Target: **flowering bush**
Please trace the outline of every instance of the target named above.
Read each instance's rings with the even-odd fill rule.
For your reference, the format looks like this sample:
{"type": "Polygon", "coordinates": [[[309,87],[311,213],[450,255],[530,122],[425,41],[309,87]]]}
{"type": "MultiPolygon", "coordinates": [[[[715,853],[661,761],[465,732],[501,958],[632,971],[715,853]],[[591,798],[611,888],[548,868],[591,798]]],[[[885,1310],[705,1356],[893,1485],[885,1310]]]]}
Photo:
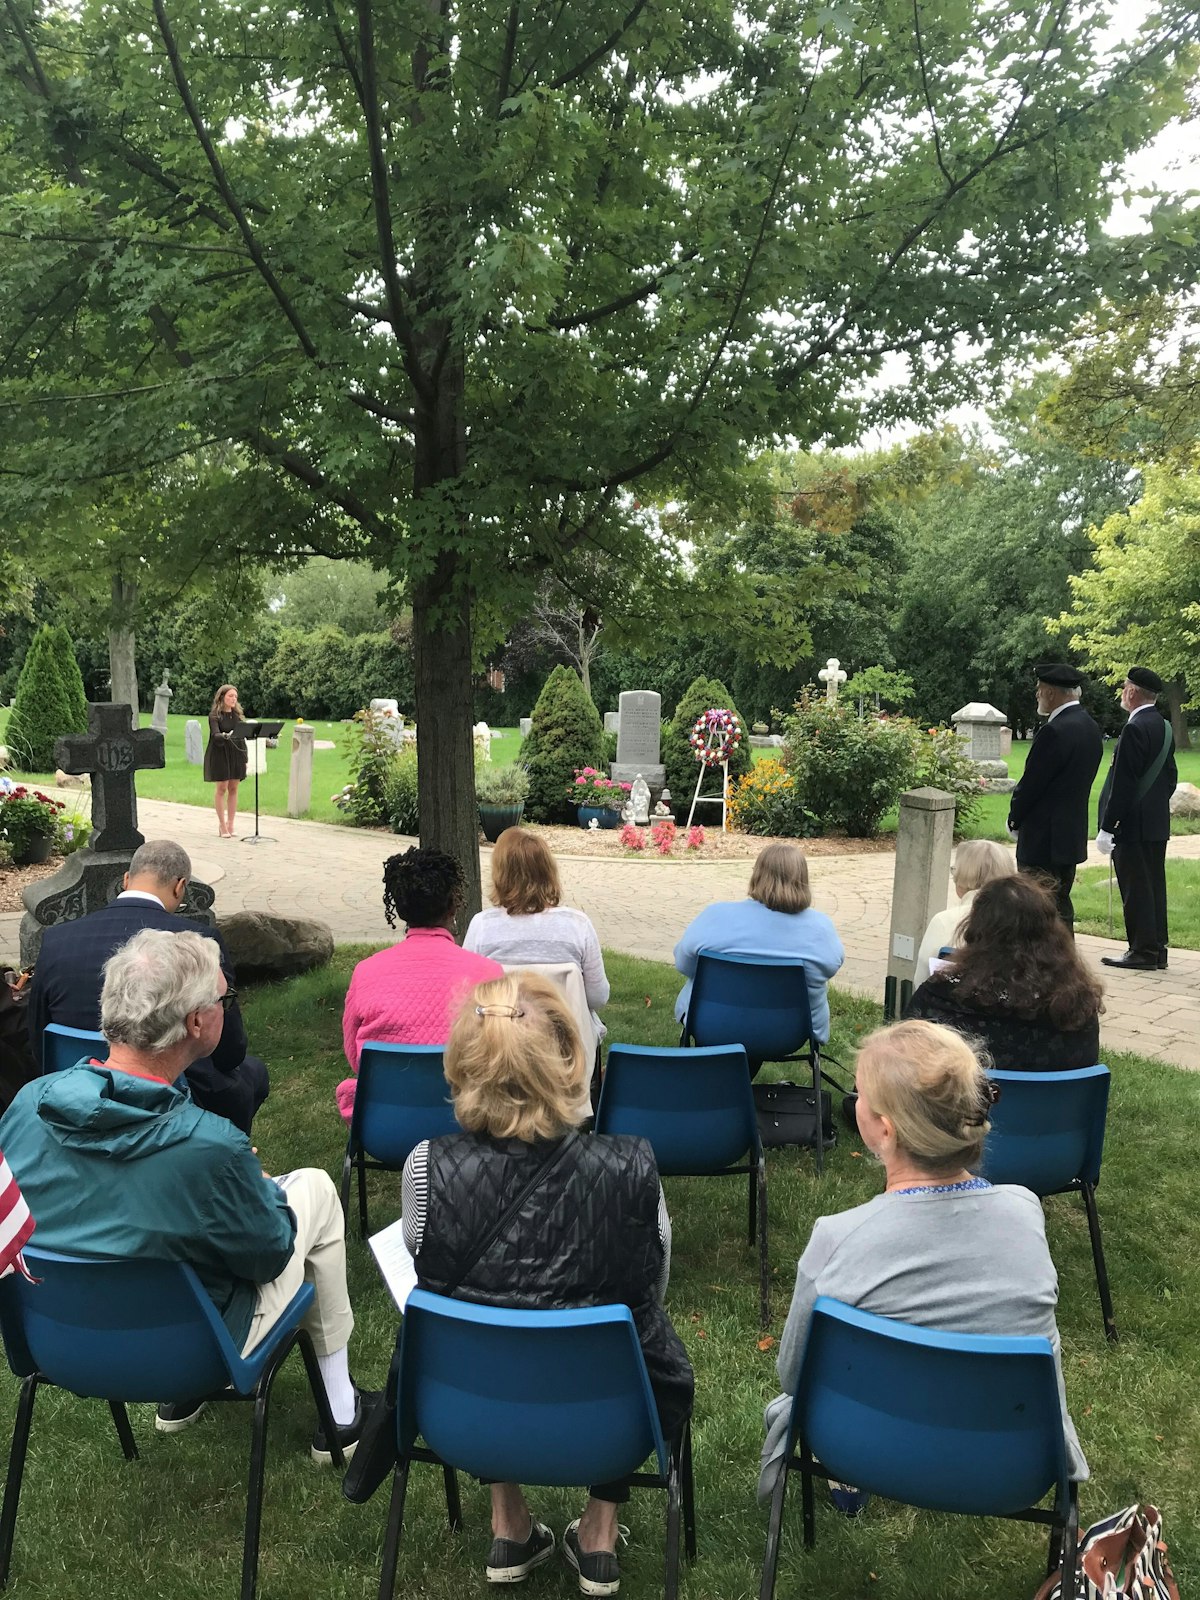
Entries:
{"type": "Polygon", "coordinates": [[[801,804],[793,778],[777,758],[767,758],[755,764],[750,773],[731,785],[729,808],[730,826],[739,831],[759,836],[808,837],[819,831],[814,821],[801,804]]]}
{"type": "Polygon", "coordinates": [[[625,849],[633,851],[643,851],[646,847],[646,834],[632,823],[627,823],[622,827],[618,836],[619,841],[625,849]]]}
{"type": "Polygon", "coordinates": [[[686,849],[690,851],[698,851],[705,845],[705,831],[703,827],[698,825],[694,825],[687,830],[686,839],[686,849]]]}
{"type": "Polygon", "coordinates": [[[785,719],[784,767],[795,788],[796,799],[824,831],[844,832],[852,837],[872,837],[878,832],[881,818],[911,783],[918,772],[922,755],[920,731],[907,718],[859,719],[850,705],[805,693],[797,702],[793,713],[785,719]]]}
{"type": "Polygon", "coordinates": [[[599,807],[620,811],[632,787],[630,783],[616,782],[591,766],[574,770],[573,780],[567,789],[567,798],[573,805],[599,807]]]}
{"type": "Polygon", "coordinates": [[[919,763],[914,782],[918,785],[933,787],[953,795],[955,803],[955,832],[960,838],[977,816],[985,790],[985,782],[971,758],[966,755],[963,743],[955,730],[939,727],[929,729],[922,735],[919,763]]]}
{"type": "Polygon", "coordinates": [[[0,835],[8,844],[14,855],[25,849],[33,838],[44,837],[55,838],[57,834],[58,814],[65,809],[65,803],[24,785],[16,785],[0,797],[0,835]]]}
{"type": "Polygon", "coordinates": [[[677,830],[676,825],[673,819],[664,819],[654,825],[651,829],[651,839],[658,852],[662,855],[669,855],[672,851],[675,842],[677,830]]]}

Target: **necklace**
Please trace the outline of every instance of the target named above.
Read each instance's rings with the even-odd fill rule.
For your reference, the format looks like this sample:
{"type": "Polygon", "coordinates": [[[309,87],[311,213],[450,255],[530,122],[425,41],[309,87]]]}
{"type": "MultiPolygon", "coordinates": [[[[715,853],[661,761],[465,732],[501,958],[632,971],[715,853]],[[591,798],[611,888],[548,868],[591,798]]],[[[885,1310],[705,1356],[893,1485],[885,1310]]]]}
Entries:
{"type": "Polygon", "coordinates": [[[947,1184],[919,1184],[888,1191],[897,1195],[956,1193],[990,1189],[992,1186],[988,1180],[980,1177],[973,1177],[969,1179],[947,1184]]]}

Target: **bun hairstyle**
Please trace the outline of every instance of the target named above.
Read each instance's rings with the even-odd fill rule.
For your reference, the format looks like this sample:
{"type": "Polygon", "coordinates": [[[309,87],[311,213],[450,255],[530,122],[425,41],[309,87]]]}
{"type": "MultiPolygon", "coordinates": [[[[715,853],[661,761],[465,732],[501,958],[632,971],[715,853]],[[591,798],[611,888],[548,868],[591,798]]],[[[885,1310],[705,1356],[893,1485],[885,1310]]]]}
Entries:
{"type": "Polygon", "coordinates": [[[944,1177],[964,1169],[975,1172],[981,1163],[985,1139],[991,1127],[988,1116],[993,1094],[980,1058],[961,1035],[946,1027],[913,1019],[876,1030],[862,1044],[857,1061],[857,1086],[873,1111],[893,1122],[897,1144],[916,1166],[933,1176],[944,1177]]]}
{"type": "Polygon", "coordinates": [[[561,988],[545,976],[520,970],[475,986],[455,1020],[444,1055],[444,1068],[459,1125],[468,1132],[527,1141],[558,1138],[591,1114],[587,1099],[587,1057],[561,988]]]}

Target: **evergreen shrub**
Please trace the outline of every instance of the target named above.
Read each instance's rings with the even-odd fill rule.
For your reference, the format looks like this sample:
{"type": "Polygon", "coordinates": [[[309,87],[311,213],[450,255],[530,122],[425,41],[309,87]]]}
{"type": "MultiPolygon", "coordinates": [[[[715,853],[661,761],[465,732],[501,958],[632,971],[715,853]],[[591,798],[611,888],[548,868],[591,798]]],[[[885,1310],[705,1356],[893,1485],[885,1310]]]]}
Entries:
{"type": "Polygon", "coordinates": [[[822,830],[856,837],[872,837],[878,832],[881,819],[916,778],[922,757],[920,731],[908,719],[859,718],[852,707],[841,701],[831,703],[806,691],[784,721],[784,764],[793,781],[798,802],[816,821],[822,830]]]}
{"type": "Polygon", "coordinates": [[[7,728],[6,739],[12,763],[18,770],[35,773],[55,771],[54,744],[59,736],[87,731],[87,711],[82,679],[66,629],[47,624],[40,628],[30,645],[18,680],[14,705],[7,728]]]}
{"type": "MultiPolygon", "coordinates": [[[[661,743],[662,761],[677,818],[686,818],[695,789],[699,765],[695,759],[689,737],[696,719],[710,708],[727,709],[737,714],[744,730],[746,725],[728,690],[720,680],[700,676],[694,679],[681,698],[670,721],[664,724],[661,743]]],[[[730,788],[735,780],[751,772],[752,762],[748,740],[744,739],[729,761],[730,788]]],[[[707,777],[705,792],[719,792],[719,768],[716,775],[707,777]]]]}
{"type": "Polygon", "coordinates": [[[600,766],[603,760],[603,731],[600,716],[575,670],[560,664],[551,672],[533,709],[531,730],[521,746],[519,761],[528,769],[530,786],[525,813],[527,820],[546,823],[574,821],[574,809],[566,797],[576,769],[588,766],[600,766]]]}

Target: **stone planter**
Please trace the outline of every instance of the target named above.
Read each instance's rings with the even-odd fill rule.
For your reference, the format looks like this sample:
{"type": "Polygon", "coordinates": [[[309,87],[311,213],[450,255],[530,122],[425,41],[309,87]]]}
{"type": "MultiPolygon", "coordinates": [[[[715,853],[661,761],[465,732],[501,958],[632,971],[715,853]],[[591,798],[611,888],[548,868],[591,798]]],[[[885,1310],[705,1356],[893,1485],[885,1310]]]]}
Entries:
{"type": "Polygon", "coordinates": [[[523,816],[524,800],[514,804],[498,805],[479,803],[478,808],[481,828],[488,842],[494,843],[505,829],[519,825],[523,816]]]}
{"type": "Polygon", "coordinates": [[[20,867],[45,862],[50,856],[54,838],[53,833],[40,833],[30,835],[22,845],[12,847],[12,860],[14,865],[20,867]]]}
{"type": "Polygon", "coordinates": [[[620,825],[620,813],[607,807],[587,806],[581,806],[576,808],[580,828],[588,828],[593,818],[597,821],[601,829],[617,829],[620,825]]]}

